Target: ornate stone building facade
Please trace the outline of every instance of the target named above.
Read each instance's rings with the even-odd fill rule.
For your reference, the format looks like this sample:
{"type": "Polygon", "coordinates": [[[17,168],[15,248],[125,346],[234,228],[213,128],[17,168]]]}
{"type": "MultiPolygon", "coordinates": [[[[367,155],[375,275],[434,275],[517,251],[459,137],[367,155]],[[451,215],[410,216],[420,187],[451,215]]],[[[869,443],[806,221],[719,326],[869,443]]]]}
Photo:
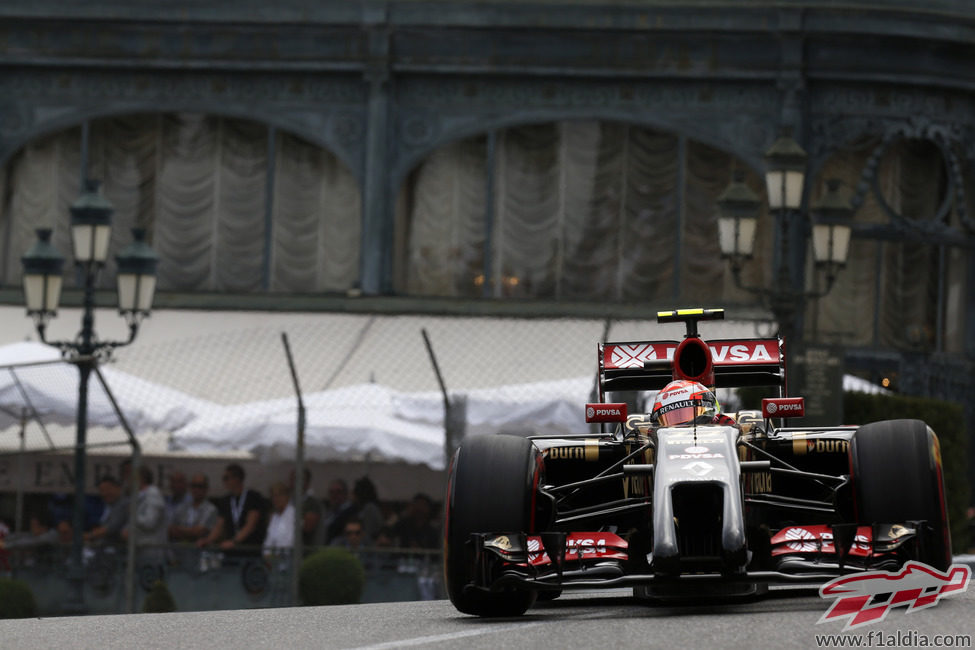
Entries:
{"type": "Polygon", "coordinates": [[[808,303],[798,325],[808,341],[842,345],[848,367],[894,375],[904,390],[972,403],[975,336],[975,7],[963,0],[930,0],[681,2],[350,0],[339,2],[91,2],[69,7],[52,0],[10,0],[0,8],[0,163],[2,169],[0,299],[18,303],[19,258],[39,224],[53,226],[65,250],[67,209],[84,176],[100,177],[122,225],[146,225],[163,260],[160,273],[161,305],[244,307],[402,310],[521,314],[640,315],[660,307],[718,302],[757,317],[766,311],[732,283],[717,246],[716,199],[737,169],[763,199],[764,152],[785,127],[809,153],[803,208],[782,240],[763,207],[758,255],[744,269],[751,284],[771,285],[773,260],[786,255],[796,270],[785,282],[798,292],[817,283],[808,255],[809,209],[835,176],[855,208],[852,257],[828,296],[808,303]]]}

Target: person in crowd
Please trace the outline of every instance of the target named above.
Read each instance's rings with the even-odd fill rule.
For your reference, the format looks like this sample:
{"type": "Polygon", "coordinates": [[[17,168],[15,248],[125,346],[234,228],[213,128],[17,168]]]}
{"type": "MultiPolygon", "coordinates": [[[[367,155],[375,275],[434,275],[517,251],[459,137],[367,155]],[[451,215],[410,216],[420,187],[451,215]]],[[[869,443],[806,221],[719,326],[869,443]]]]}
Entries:
{"type": "Polygon", "coordinates": [[[424,493],[417,493],[403,515],[394,526],[393,530],[398,546],[404,548],[417,548],[428,549],[437,548],[440,543],[438,530],[432,525],[432,518],[434,510],[432,499],[424,493]]]}
{"type": "Polygon", "coordinates": [[[370,540],[374,540],[385,523],[385,519],[378,502],[378,495],[374,484],[368,477],[364,476],[356,481],[353,488],[353,498],[356,510],[356,516],[362,522],[365,536],[370,540]]]}
{"type": "Polygon", "coordinates": [[[141,564],[162,565],[165,552],[164,546],[167,541],[167,527],[165,499],[157,486],[153,484],[154,479],[153,472],[146,465],[140,465],[137,470],[138,490],[136,496],[136,505],[135,520],[123,532],[123,538],[133,534],[137,547],[144,547],[139,552],[141,564]]]}
{"type": "Polygon", "coordinates": [[[275,482],[270,488],[271,514],[264,542],[264,548],[265,554],[273,554],[281,549],[292,549],[294,544],[295,508],[291,501],[291,491],[285,483],[275,482]]]}
{"type": "MultiPolygon", "coordinates": [[[[98,491],[104,505],[99,523],[91,530],[83,534],[85,542],[100,544],[114,544],[120,542],[122,538],[122,532],[128,522],[129,509],[128,504],[128,498],[123,496],[121,483],[111,475],[104,475],[98,483],[98,491]]],[[[70,520],[64,520],[68,529],[72,528],[70,520]]],[[[59,521],[59,530],[64,529],[59,521]]]]}
{"type": "MultiPolygon", "coordinates": [[[[56,527],[59,522],[64,520],[73,521],[73,498],[65,493],[55,493],[50,496],[48,503],[48,509],[56,527]]],[[[104,512],[99,512],[99,521],[102,517],[104,512]]]]}
{"type": "MultiPolygon", "coordinates": [[[[28,530],[17,533],[8,533],[5,538],[0,538],[0,557],[9,553],[7,564],[7,570],[18,565],[23,566],[49,565],[54,557],[54,550],[59,542],[57,529],[52,525],[53,521],[50,513],[46,509],[30,513],[28,530]]],[[[0,567],[4,562],[0,560],[0,567]]]]}
{"type": "Polygon", "coordinates": [[[169,540],[176,542],[195,542],[207,536],[217,523],[218,513],[216,506],[208,499],[208,478],[202,474],[196,474],[189,480],[190,502],[182,504],[174,511],[172,522],[169,527],[169,540]]]}
{"type": "Polygon", "coordinates": [[[373,540],[373,545],[378,548],[387,548],[394,547],[396,542],[395,536],[392,527],[384,525],[379,530],[373,540]]]}
{"type": "Polygon", "coordinates": [[[119,482],[122,487],[124,493],[127,495],[131,494],[132,462],[131,458],[126,458],[119,464],[119,482]]]}
{"type": "Polygon", "coordinates": [[[364,523],[360,518],[353,516],[346,521],[342,534],[338,536],[331,542],[331,546],[338,546],[356,552],[372,544],[372,540],[365,533],[364,523]]]}
{"type": "Polygon", "coordinates": [[[14,533],[8,535],[4,543],[7,548],[32,548],[52,546],[58,544],[58,530],[54,527],[51,514],[45,510],[31,513],[29,517],[28,532],[14,533]]]}
{"type": "MultiPolygon", "coordinates": [[[[243,467],[236,463],[226,466],[222,479],[227,490],[227,496],[217,503],[218,515],[217,523],[208,535],[197,541],[198,546],[203,547],[219,543],[219,548],[225,551],[233,551],[239,555],[240,547],[259,547],[263,542],[266,530],[265,517],[267,508],[265,500],[258,492],[245,488],[245,473],[243,467]]],[[[244,554],[249,554],[245,549],[244,554]]]]}
{"type": "Polygon", "coordinates": [[[357,557],[366,571],[370,572],[384,568],[392,569],[396,567],[396,559],[386,553],[376,553],[373,547],[373,540],[366,534],[364,522],[356,516],[352,516],[346,521],[341,535],[332,540],[331,545],[346,549],[357,557]]]}
{"type": "MultiPolygon", "coordinates": [[[[303,468],[303,477],[302,488],[303,492],[302,507],[302,542],[305,548],[323,545],[325,534],[323,519],[324,507],[320,499],[316,497],[310,487],[311,479],[311,471],[307,468],[303,468]]],[[[289,475],[288,489],[289,494],[293,494],[295,477],[295,472],[293,468],[289,475]]]]}
{"type": "Polygon", "coordinates": [[[335,479],[329,484],[327,506],[324,519],[325,535],[325,543],[328,544],[341,533],[347,520],[355,514],[355,505],[349,497],[348,484],[342,479],[335,479]]]}
{"type": "Polygon", "coordinates": [[[73,543],[73,528],[71,523],[68,519],[64,519],[57,522],[56,527],[58,535],[58,543],[62,545],[67,545],[73,543]]]}
{"type": "Polygon", "coordinates": [[[168,524],[172,524],[176,510],[181,506],[192,502],[192,496],[187,487],[187,476],[182,472],[177,470],[169,473],[169,495],[165,497],[166,509],[166,519],[168,524]]]}

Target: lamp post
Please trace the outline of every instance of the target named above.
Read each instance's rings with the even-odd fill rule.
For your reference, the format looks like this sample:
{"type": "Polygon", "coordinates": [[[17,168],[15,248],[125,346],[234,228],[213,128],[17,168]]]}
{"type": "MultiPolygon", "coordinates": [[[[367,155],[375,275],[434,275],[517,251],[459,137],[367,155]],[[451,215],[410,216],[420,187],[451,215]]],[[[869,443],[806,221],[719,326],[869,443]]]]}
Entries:
{"type": "Polygon", "coordinates": [[[70,207],[74,263],[83,279],[83,308],[81,330],[73,341],[47,341],[46,326],[56,314],[60,298],[64,258],[51,243],[51,229],[37,229],[38,240],[22,257],[24,292],[28,315],[33,318],[40,340],[61,350],[62,355],[79,368],[79,386],[75,453],[73,531],[69,577],[70,587],[64,610],[68,613],[84,613],[84,588],[83,545],[88,389],[90,376],[98,358],[109,358],[115,348],[129,344],[135,339],[140,321],[150,312],[155,285],[155,276],[158,257],[144,241],[145,230],[133,229],[134,241],[117,256],[118,310],[129,326],[129,335],[126,341],[104,341],[97,338],[94,329],[95,287],[98,275],[107,260],[111,231],[112,204],[101,194],[98,182],[87,180],[81,197],[70,207]]]}
{"type": "Polygon", "coordinates": [[[837,274],[847,261],[851,229],[849,223],[853,210],[848,201],[839,193],[839,182],[831,179],[827,183],[827,193],[812,208],[813,223],[812,234],[815,269],[825,271],[827,282],[824,290],[807,291],[795,283],[800,271],[792,268],[793,261],[804,261],[808,229],[805,215],[801,209],[805,176],[806,154],[788,133],[783,133],[766,153],[767,170],[766,181],[769,208],[775,212],[777,229],[775,249],[773,253],[773,278],[771,287],[748,286],[742,282],[741,273],[745,261],[752,259],[761,200],[744,182],[744,174],[736,173],[729,185],[718,198],[719,214],[719,241],[723,257],[728,258],[736,286],[758,296],[775,318],[779,335],[787,345],[796,341],[806,300],[824,296],[831,290],[837,274]],[[803,236],[795,243],[794,227],[800,227],[803,236]],[[801,250],[793,253],[791,245],[801,245],[801,250]]]}

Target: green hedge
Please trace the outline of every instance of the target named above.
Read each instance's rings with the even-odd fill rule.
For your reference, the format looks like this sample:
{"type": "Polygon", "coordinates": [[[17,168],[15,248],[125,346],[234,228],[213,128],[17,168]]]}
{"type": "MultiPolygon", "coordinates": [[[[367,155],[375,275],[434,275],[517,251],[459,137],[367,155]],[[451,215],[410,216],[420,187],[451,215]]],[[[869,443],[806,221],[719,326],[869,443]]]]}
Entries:
{"type": "Polygon", "coordinates": [[[4,578],[0,578],[0,619],[27,618],[37,617],[37,606],[33,593],[27,584],[19,580],[4,578]]]}
{"type": "Polygon", "coordinates": [[[299,592],[302,603],[306,605],[330,605],[359,603],[365,586],[365,574],[362,564],[353,554],[344,548],[334,547],[327,547],[314,553],[303,561],[299,574],[299,592]]]}
{"type": "Polygon", "coordinates": [[[937,434],[941,448],[948,513],[951,524],[952,545],[956,553],[964,553],[969,545],[969,533],[967,525],[967,509],[969,502],[969,483],[967,477],[968,440],[965,425],[964,410],[961,405],[934,399],[896,395],[873,395],[864,393],[848,392],[844,394],[844,424],[865,424],[876,421],[899,419],[918,419],[928,424],[937,434]]]}
{"type": "Polygon", "coordinates": [[[146,597],[143,607],[143,612],[150,613],[163,613],[176,611],[176,607],[174,599],[165,582],[161,580],[156,580],[146,597]]]}

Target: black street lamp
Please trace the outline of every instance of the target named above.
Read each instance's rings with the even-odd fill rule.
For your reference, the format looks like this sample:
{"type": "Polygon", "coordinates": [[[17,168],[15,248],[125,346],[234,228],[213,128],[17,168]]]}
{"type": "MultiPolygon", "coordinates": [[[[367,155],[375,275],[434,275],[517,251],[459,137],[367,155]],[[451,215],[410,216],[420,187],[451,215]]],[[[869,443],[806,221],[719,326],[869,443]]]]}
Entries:
{"type": "Polygon", "coordinates": [[[736,286],[759,297],[775,318],[779,336],[788,344],[796,342],[799,323],[807,300],[824,296],[831,290],[837,273],[845,264],[848,256],[851,230],[849,223],[853,210],[848,201],[840,194],[838,181],[831,180],[827,182],[828,191],[812,209],[813,223],[812,234],[815,268],[826,272],[827,284],[823,291],[808,291],[796,285],[794,278],[799,277],[798,270],[792,268],[793,260],[805,260],[807,224],[801,208],[805,177],[806,153],[788,134],[782,134],[766,153],[767,168],[766,179],[769,208],[774,211],[778,230],[775,250],[772,287],[747,286],[742,282],[741,273],[745,261],[753,256],[761,200],[744,182],[744,174],[736,173],[732,181],[718,198],[719,213],[719,241],[723,257],[728,258],[736,286]],[[801,227],[800,251],[793,253],[790,246],[794,241],[792,235],[794,227],[801,227]]]}
{"type": "Polygon", "coordinates": [[[50,242],[51,229],[38,229],[38,240],[22,258],[25,299],[28,314],[33,318],[40,340],[61,350],[62,356],[76,365],[80,372],[75,454],[73,531],[69,580],[71,586],[65,606],[66,613],[84,613],[84,590],[83,544],[88,388],[90,375],[99,358],[109,358],[115,348],[129,344],[134,340],[141,320],[149,314],[153,297],[158,256],[144,241],[145,233],[143,229],[133,229],[135,240],[117,256],[118,308],[130,328],[126,341],[105,341],[97,339],[94,329],[95,287],[98,274],[107,259],[111,232],[112,204],[101,194],[98,182],[87,180],[81,197],[70,207],[74,262],[84,281],[82,327],[76,338],[70,341],[47,341],[46,324],[56,315],[62,284],[64,258],[50,242]]]}

